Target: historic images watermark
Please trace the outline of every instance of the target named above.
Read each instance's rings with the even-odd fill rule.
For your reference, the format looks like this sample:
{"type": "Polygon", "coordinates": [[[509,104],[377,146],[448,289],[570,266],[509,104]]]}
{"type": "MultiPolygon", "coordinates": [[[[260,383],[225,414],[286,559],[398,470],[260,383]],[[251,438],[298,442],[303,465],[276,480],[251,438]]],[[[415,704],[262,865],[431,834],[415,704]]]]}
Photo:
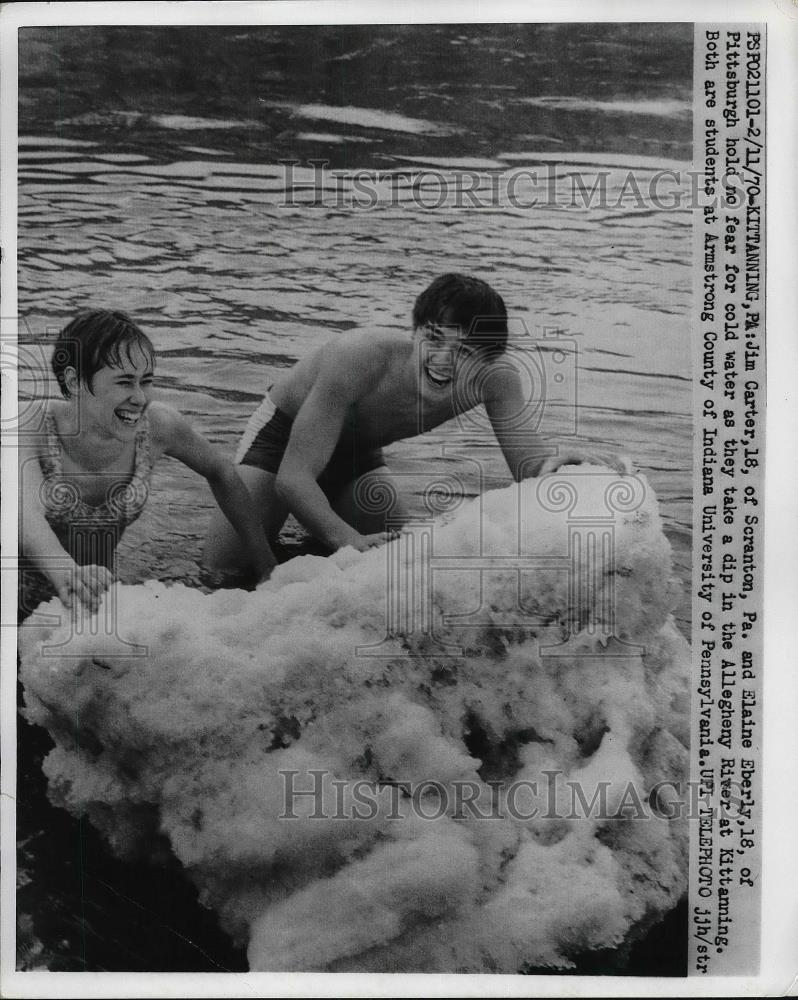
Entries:
{"type": "Polygon", "coordinates": [[[621,212],[635,210],[680,211],[735,209],[744,203],[751,178],[742,168],[728,171],[719,176],[717,166],[723,153],[714,132],[707,135],[706,160],[703,171],[681,166],[624,168],[607,166],[588,167],[554,157],[539,164],[521,167],[497,163],[490,171],[462,168],[405,167],[385,171],[360,169],[354,171],[332,168],[328,159],[282,160],[283,199],[278,203],[281,208],[318,208],[357,211],[409,207],[431,210],[446,208],[471,210],[505,208],[516,210],[551,209],[569,211],[611,210],[621,212]]]}
{"type": "Polygon", "coordinates": [[[434,821],[447,817],[453,819],[544,821],[614,821],[693,820],[704,823],[736,820],[750,798],[753,774],[743,771],[742,779],[731,783],[724,798],[717,802],[704,783],[696,781],[660,780],[646,789],[630,781],[601,780],[589,785],[583,781],[569,778],[559,769],[541,769],[539,779],[493,780],[456,779],[444,782],[432,778],[412,781],[392,780],[342,779],[326,769],[281,769],[282,805],[279,820],[401,820],[411,818],[434,821]]]}
{"type": "MultiPolygon", "coordinates": [[[[441,475],[427,484],[423,499],[429,513],[395,525],[396,538],[386,549],[386,636],[377,643],[356,647],[358,656],[460,657],[466,654],[463,647],[450,641],[447,628],[484,630],[487,614],[494,628],[523,629],[533,633],[552,624],[534,607],[524,603],[524,579],[542,571],[559,574],[566,582],[566,616],[561,623],[566,634],[560,641],[540,643],[544,655],[591,656],[586,646],[582,651],[571,641],[578,635],[605,643],[615,639],[614,655],[639,656],[644,648],[617,639],[615,621],[616,533],[619,519],[640,508],[646,496],[646,484],[639,476],[586,467],[583,471],[543,476],[536,485],[536,498],[541,509],[559,515],[566,524],[566,537],[561,553],[537,553],[527,544],[532,535],[524,521],[530,513],[519,506],[515,550],[493,555],[484,547],[481,523],[477,551],[462,554],[436,551],[436,517],[454,511],[466,498],[465,486],[455,474],[441,475]],[[448,572],[468,575],[477,582],[478,604],[464,612],[442,611],[434,606],[434,575],[448,572]],[[486,603],[486,578],[500,572],[516,578],[516,605],[499,616],[486,603]],[[596,488],[603,502],[595,504],[596,488]]],[[[389,503],[388,494],[381,492],[381,501],[389,503]]]]}

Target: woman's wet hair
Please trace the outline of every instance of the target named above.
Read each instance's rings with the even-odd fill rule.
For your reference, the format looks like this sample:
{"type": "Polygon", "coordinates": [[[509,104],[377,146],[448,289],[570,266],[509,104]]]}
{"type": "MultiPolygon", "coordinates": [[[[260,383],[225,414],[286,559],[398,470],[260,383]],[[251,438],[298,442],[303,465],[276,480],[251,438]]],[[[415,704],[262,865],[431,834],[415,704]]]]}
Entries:
{"type": "Polygon", "coordinates": [[[480,348],[488,355],[499,355],[505,350],[508,337],[507,314],[503,299],[490,285],[479,279],[450,272],[437,278],[417,297],[413,311],[413,328],[417,329],[429,323],[440,323],[448,311],[448,322],[458,325],[464,333],[464,342],[480,348]]]}
{"type": "Polygon", "coordinates": [[[63,396],[68,399],[70,394],[66,384],[66,368],[73,368],[82,382],[93,392],[93,379],[97,372],[106,367],[121,367],[125,358],[132,361],[132,351],[138,350],[150,359],[154,367],[155,352],[152,342],[130,317],[124,312],[97,309],[82,311],[60,332],[54,347],[51,363],[52,369],[63,396]]]}

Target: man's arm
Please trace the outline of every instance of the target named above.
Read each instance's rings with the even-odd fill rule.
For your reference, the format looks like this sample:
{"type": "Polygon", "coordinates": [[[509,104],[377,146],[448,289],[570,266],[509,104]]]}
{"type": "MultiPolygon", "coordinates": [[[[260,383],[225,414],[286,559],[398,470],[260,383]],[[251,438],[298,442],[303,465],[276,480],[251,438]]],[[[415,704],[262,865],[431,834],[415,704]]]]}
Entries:
{"type": "Polygon", "coordinates": [[[381,357],[354,348],[331,345],[321,363],[315,382],[295,418],[288,443],[278,473],[276,485],[277,493],[295,517],[317,538],[334,550],[349,545],[362,550],[387,539],[385,534],[363,536],[334,511],[317,481],[330,459],[340,439],[348,411],[378,380],[382,372],[381,357]]]}
{"type": "Polygon", "coordinates": [[[515,481],[550,473],[564,465],[590,463],[605,465],[623,475],[630,471],[629,464],[623,457],[611,452],[588,450],[569,444],[564,448],[546,444],[536,430],[538,415],[532,411],[524,395],[520,374],[505,364],[494,369],[486,380],[483,401],[497,439],[515,481]]]}
{"type": "Polygon", "coordinates": [[[538,415],[533,413],[524,395],[520,374],[503,363],[491,371],[484,383],[483,400],[490,421],[511,473],[516,482],[539,475],[548,456],[553,455],[555,448],[545,445],[536,429],[538,415]]]}
{"type": "Polygon", "coordinates": [[[194,430],[189,421],[174,409],[158,402],[150,405],[150,414],[155,434],[160,440],[164,453],[177,459],[206,479],[221,510],[239,536],[260,578],[269,574],[277,563],[267,541],[261,521],[246,487],[229,461],[202,436],[194,430]]]}

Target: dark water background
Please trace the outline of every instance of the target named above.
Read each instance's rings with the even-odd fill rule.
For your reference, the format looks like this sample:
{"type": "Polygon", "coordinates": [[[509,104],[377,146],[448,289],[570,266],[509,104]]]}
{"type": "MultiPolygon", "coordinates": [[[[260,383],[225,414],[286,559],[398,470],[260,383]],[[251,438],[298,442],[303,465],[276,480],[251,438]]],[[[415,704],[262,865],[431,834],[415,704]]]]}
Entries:
{"type": "MultiPolygon", "coordinates": [[[[34,353],[82,307],[125,308],[152,335],[159,350],[158,387],[163,398],[185,412],[210,439],[230,452],[267,384],[321,340],[362,325],[408,332],[413,299],[434,275],[450,270],[473,272],[491,281],[534,338],[556,328],[573,343],[573,408],[551,406],[541,428],[562,444],[563,417],[577,416],[580,442],[625,451],[656,488],[681,579],[689,582],[691,530],[690,212],[632,204],[575,211],[559,204],[529,208],[489,194],[517,170],[549,164],[557,193],[568,192],[574,170],[589,184],[609,165],[608,192],[617,195],[631,169],[643,187],[659,167],[688,169],[691,156],[692,27],[687,25],[590,25],[46,28],[20,32],[19,297],[21,342],[31,346],[30,392],[42,387],[34,353]],[[379,202],[369,212],[351,206],[352,181],[333,172],[378,171],[379,202]],[[474,174],[484,205],[438,201],[443,177],[452,190],[465,169],[474,174]]],[[[22,966],[68,969],[242,969],[245,956],[229,946],[174,864],[159,872],[110,860],[94,832],[45,805],[37,761],[44,747],[28,732],[23,781],[37,793],[20,805],[22,966]]],[[[199,548],[213,501],[204,483],[178,463],[165,458],[156,471],[150,505],[120,549],[122,579],[197,579],[199,548]]],[[[407,477],[481,446],[482,482],[463,463],[462,475],[470,492],[510,481],[500,455],[476,424],[447,427],[388,449],[391,466],[407,477]]],[[[629,955],[583,958],[581,970],[617,972],[622,958],[631,972],[683,972],[682,909],[629,955]]],[[[689,600],[676,615],[689,635],[689,600]]],[[[525,205],[541,188],[518,186],[525,205]]]]}

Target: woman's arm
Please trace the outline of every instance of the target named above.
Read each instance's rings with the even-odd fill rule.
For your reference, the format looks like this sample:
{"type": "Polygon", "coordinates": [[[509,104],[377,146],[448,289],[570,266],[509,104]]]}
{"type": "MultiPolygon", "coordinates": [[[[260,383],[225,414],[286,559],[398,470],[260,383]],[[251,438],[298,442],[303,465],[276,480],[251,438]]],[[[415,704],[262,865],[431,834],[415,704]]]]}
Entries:
{"type": "Polygon", "coordinates": [[[72,609],[76,600],[93,612],[97,609],[103,593],[113,581],[113,574],[107,567],[100,565],[78,565],[63,547],[46,519],[42,500],[44,481],[36,448],[32,445],[19,448],[19,482],[20,488],[19,535],[21,554],[33,561],[37,569],[51,582],[63,604],[72,609]]]}
{"type": "Polygon", "coordinates": [[[255,510],[251,496],[236,471],[234,465],[193,428],[189,421],[175,410],[161,403],[152,403],[149,408],[151,425],[164,453],[177,459],[206,479],[220,508],[240,538],[260,579],[267,577],[275,566],[276,561],[266,538],[259,512],[255,510]]]}

